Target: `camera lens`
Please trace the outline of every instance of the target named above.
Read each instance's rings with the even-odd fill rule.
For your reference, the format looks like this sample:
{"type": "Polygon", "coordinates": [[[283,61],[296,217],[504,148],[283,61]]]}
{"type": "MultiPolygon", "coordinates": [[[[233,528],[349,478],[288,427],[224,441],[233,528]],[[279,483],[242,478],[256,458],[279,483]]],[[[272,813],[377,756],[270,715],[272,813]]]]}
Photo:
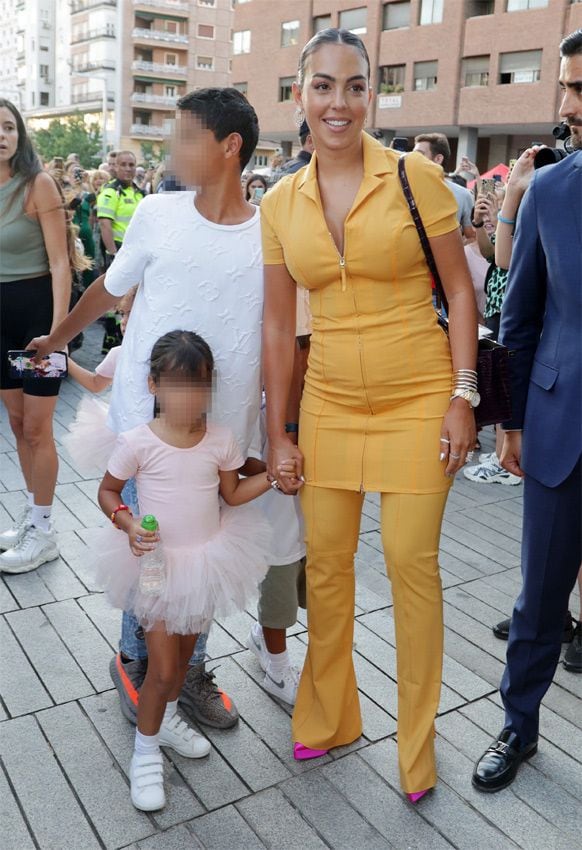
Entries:
{"type": "Polygon", "coordinates": [[[537,169],[552,164],[558,163],[567,156],[567,152],[565,150],[558,148],[542,148],[536,155],[534,159],[534,168],[537,169]]]}

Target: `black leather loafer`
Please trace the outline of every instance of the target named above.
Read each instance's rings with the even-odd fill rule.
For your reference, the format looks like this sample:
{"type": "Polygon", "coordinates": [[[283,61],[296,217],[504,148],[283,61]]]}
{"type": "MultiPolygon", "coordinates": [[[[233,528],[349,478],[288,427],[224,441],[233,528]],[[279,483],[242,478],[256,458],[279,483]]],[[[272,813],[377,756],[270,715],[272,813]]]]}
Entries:
{"type": "Polygon", "coordinates": [[[528,759],[537,752],[538,745],[536,741],[523,746],[515,732],[509,729],[504,729],[496,740],[489,747],[477,763],[473,774],[472,781],[473,786],[481,791],[491,793],[501,790],[509,786],[515,778],[522,762],[528,759]]]}

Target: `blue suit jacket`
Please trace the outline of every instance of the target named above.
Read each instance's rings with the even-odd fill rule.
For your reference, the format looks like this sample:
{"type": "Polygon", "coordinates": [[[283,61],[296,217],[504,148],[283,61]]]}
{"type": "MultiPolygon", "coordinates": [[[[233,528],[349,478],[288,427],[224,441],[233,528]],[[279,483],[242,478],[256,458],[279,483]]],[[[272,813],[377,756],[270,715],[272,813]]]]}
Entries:
{"type": "Polygon", "coordinates": [[[564,481],[572,471],[582,452],[582,151],[577,151],[555,165],[545,167],[536,172],[520,207],[506,294],[502,310],[500,339],[513,353],[511,361],[512,419],[503,425],[505,429],[523,429],[521,466],[525,472],[546,486],[555,487],[564,481]]]}

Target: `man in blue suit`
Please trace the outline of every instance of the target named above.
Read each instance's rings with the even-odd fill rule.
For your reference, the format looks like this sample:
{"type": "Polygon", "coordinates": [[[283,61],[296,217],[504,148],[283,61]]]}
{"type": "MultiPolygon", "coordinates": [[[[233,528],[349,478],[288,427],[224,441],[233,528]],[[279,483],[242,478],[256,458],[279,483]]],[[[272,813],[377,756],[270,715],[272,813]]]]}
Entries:
{"type": "Polygon", "coordinates": [[[504,424],[505,434],[501,464],[511,472],[525,478],[522,553],[522,589],[513,612],[507,654],[507,665],[499,688],[505,708],[505,724],[501,733],[479,760],[473,774],[473,785],[481,791],[494,792],[508,786],[516,777],[520,764],[537,751],[540,704],[554,676],[559,657],[564,617],[582,558],[582,265],[582,28],[565,38],[561,45],[560,87],[564,93],[559,116],[569,124],[574,152],[556,165],[547,166],[536,172],[520,208],[501,324],[501,339],[512,352],[512,420],[504,424]]]}

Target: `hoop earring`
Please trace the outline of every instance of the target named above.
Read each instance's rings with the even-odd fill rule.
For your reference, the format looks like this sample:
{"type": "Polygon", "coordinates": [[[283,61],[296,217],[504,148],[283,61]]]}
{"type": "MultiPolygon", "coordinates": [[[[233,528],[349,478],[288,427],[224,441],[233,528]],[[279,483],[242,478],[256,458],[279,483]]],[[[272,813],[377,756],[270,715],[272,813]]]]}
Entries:
{"type": "Polygon", "coordinates": [[[301,127],[302,124],[305,119],[305,113],[303,109],[297,108],[294,119],[297,127],[301,127]]]}

